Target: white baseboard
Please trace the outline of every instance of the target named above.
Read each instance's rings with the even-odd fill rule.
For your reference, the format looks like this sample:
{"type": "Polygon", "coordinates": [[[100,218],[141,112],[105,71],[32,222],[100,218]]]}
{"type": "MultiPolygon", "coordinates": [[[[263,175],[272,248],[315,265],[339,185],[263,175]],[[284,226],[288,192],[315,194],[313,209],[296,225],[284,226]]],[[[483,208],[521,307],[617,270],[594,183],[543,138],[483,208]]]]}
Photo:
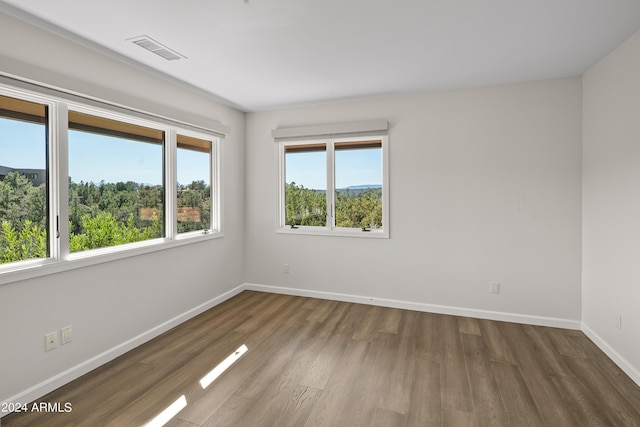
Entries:
{"type": "Polygon", "coordinates": [[[244,286],[241,285],[214,298],[124,342],[110,349],[40,383],[13,396],[0,400],[5,403],[16,402],[26,403],[31,402],[72,381],[87,373],[169,330],[174,327],[238,294],[244,290],[244,286]]]}
{"type": "Polygon", "coordinates": [[[576,320],[547,317],[473,309],[414,302],[337,293],[256,284],[246,283],[242,285],[244,289],[249,290],[274,293],[341,301],[417,311],[460,316],[541,326],[558,327],[558,328],[580,330],[582,321],[576,320]]]}
{"type": "Polygon", "coordinates": [[[616,351],[603,339],[587,325],[583,321],[582,326],[582,330],[585,334],[590,339],[621,369],[640,387],[640,372],[616,351]]]}

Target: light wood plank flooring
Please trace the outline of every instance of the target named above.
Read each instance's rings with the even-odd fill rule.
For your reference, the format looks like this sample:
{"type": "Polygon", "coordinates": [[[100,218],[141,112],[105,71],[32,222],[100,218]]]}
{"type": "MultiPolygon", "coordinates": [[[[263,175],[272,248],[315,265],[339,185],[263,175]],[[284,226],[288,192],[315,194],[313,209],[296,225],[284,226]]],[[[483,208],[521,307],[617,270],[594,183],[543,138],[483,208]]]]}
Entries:
{"type": "Polygon", "coordinates": [[[188,405],[166,425],[176,427],[217,426],[544,426],[640,426],[640,389],[581,332],[466,318],[315,299],[253,292],[244,292],[40,399],[44,402],[72,403],[71,413],[34,413],[12,414],[0,420],[2,427],[33,426],[141,426],[184,394],[188,405]],[[249,350],[221,376],[203,391],[200,379],[244,343],[249,350]]]}

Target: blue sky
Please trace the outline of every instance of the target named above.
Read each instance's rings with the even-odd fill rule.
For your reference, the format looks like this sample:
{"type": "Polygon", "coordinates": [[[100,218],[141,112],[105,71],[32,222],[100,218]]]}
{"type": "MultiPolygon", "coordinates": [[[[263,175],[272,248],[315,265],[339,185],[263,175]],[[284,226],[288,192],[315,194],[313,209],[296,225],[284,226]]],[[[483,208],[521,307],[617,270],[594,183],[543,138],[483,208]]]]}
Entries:
{"type": "Polygon", "coordinates": [[[0,119],[0,165],[14,168],[37,169],[44,169],[46,164],[45,139],[46,135],[44,125],[40,125],[1,118],[0,119]]]}
{"type": "MultiPolygon", "coordinates": [[[[358,150],[339,150],[335,152],[335,159],[336,189],[359,185],[381,185],[382,181],[381,149],[360,149],[358,150]]],[[[307,188],[319,190],[326,190],[326,152],[304,152],[287,154],[286,175],[286,183],[294,182],[307,188]]]]}
{"type": "Polygon", "coordinates": [[[102,180],[106,182],[133,181],[138,183],[157,184],[162,184],[162,146],[158,144],[145,143],[83,132],[70,130],[68,139],[69,167],[69,175],[74,182],[91,181],[97,183],[102,180]]]}
{"type": "MultiPolygon", "coordinates": [[[[162,184],[162,146],[72,130],[69,133],[69,175],[74,182],[120,182],[133,181],[138,183],[162,184]]],[[[15,168],[45,169],[45,127],[41,125],[0,118],[0,165],[15,168]]],[[[338,150],[335,154],[336,188],[343,188],[358,185],[381,185],[381,149],[361,149],[359,150],[338,150]]],[[[326,190],[326,152],[287,154],[286,182],[295,182],[308,188],[326,190]]],[[[203,178],[208,185],[209,155],[179,148],[177,160],[178,182],[184,185],[203,178]]]]}
{"type": "MultiPolygon", "coordinates": [[[[138,183],[155,184],[162,184],[162,149],[160,145],[127,140],[71,130],[69,134],[69,175],[74,182],[92,182],[99,183],[102,179],[106,182],[133,181],[138,183]]],[[[45,127],[42,125],[0,118],[0,165],[14,168],[45,169],[45,127]]],[[[179,148],[177,156],[178,182],[182,184],[188,184],[195,180],[204,180],[208,185],[209,155],[179,148]]]]}

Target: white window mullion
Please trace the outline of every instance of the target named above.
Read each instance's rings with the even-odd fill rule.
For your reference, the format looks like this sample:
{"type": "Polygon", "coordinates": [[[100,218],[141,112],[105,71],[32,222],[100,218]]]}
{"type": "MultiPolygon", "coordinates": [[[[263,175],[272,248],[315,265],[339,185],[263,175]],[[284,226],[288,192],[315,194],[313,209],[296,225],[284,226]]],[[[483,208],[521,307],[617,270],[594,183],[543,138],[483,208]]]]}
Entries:
{"type": "Polygon", "coordinates": [[[58,102],[51,107],[50,118],[51,128],[49,145],[50,155],[50,165],[51,175],[50,182],[51,224],[50,228],[51,234],[51,257],[55,260],[65,260],[69,254],[69,206],[68,201],[69,197],[68,156],[68,108],[66,103],[58,102]]]}
{"type": "Polygon", "coordinates": [[[222,217],[224,211],[220,208],[223,206],[222,193],[222,188],[220,185],[222,173],[221,168],[223,163],[220,161],[222,148],[218,138],[213,138],[212,143],[210,159],[211,163],[210,170],[210,182],[211,202],[210,210],[211,210],[210,226],[212,231],[221,232],[223,222],[222,217]]]}
{"type": "Polygon", "coordinates": [[[279,191],[278,195],[277,222],[278,226],[276,230],[284,228],[286,224],[286,174],[285,176],[286,167],[285,144],[281,141],[278,145],[277,159],[278,171],[278,187],[279,191]]]}
{"type": "Polygon", "coordinates": [[[177,134],[175,129],[171,129],[165,132],[165,234],[168,239],[174,239],[177,235],[177,163],[176,159],[177,139],[177,134]]]}
{"type": "Polygon", "coordinates": [[[326,193],[327,207],[327,227],[330,231],[335,228],[335,172],[334,149],[334,144],[333,140],[328,140],[326,144],[327,172],[327,189],[326,193]]]}
{"type": "Polygon", "coordinates": [[[382,195],[382,199],[383,215],[382,213],[383,222],[382,226],[387,238],[389,235],[390,231],[389,215],[390,211],[389,196],[390,189],[389,178],[389,155],[388,136],[386,135],[381,138],[382,144],[382,170],[383,174],[382,181],[383,179],[382,187],[383,191],[382,195]]]}

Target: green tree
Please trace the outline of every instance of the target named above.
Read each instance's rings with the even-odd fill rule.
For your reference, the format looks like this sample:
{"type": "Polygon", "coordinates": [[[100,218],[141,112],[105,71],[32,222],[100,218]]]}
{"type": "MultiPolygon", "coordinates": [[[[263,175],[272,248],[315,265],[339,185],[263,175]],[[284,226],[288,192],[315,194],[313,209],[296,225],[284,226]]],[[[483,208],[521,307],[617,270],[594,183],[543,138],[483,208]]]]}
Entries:
{"type": "Polygon", "coordinates": [[[211,190],[204,180],[197,180],[185,186],[178,184],[178,193],[177,208],[184,208],[197,209],[199,221],[189,220],[178,218],[178,233],[201,230],[210,228],[211,220],[211,190]]]}
{"type": "Polygon", "coordinates": [[[336,227],[359,228],[382,228],[382,189],[368,189],[360,192],[347,190],[340,190],[336,192],[336,227]]]}
{"type": "MultiPolygon", "coordinates": [[[[340,190],[336,191],[336,226],[348,228],[382,228],[382,189],[369,189],[361,191],[340,190]]],[[[326,226],[326,196],[324,192],[305,188],[293,182],[286,185],[285,192],[286,201],[285,205],[286,225],[321,226],[326,226]]]]}
{"type": "Polygon", "coordinates": [[[37,258],[45,258],[47,255],[47,239],[46,230],[42,229],[39,225],[33,224],[30,220],[26,220],[20,231],[19,231],[7,221],[2,221],[0,228],[0,263],[4,263],[37,258]]]}
{"type": "Polygon", "coordinates": [[[292,225],[315,226],[326,226],[326,216],[327,212],[326,203],[326,193],[310,189],[305,188],[301,185],[299,186],[292,182],[286,185],[285,192],[285,225],[292,225]]]}
{"type": "Polygon", "coordinates": [[[36,187],[24,176],[16,172],[10,172],[0,183],[0,263],[4,263],[37,258],[43,258],[47,256],[47,215],[46,188],[44,184],[36,187]]]}
{"type": "MultiPolygon", "coordinates": [[[[143,185],[133,182],[101,183],[85,182],[76,183],[69,181],[69,213],[70,251],[74,252],[136,242],[161,237],[163,233],[164,195],[162,186],[143,185]]],[[[0,181],[0,263],[47,257],[48,248],[47,239],[47,205],[46,188],[44,184],[35,188],[28,179],[13,171],[0,181]]],[[[205,227],[201,224],[209,224],[210,206],[209,187],[202,181],[197,181],[186,187],[191,194],[184,200],[201,211],[201,223],[197,224],[200,230],[205,227]]]]}
{"type": "Polygon", "coordinates": [[[11,172],[2,180],[0,180],[0,220],[7,221],[15,227],[19,228],[28,220],[45,228],[47,219],[46,198],[46,191],[44,183],[38,187],[33,187],[32,183],[24,176],[16,172],[11,172]]]}
{"type": "Polygon", "coordinates": [[[98,184],[81,182],[77,184],[70,181],[69,188],[69,224],[72,243],[70,251],[93,249],[138,241],[162,236],[162,230],[164,203],[164,196],[162,187],[139,184],[131,181],[126,182],[108,183],[102,181],[98,184]]]}
{"type": "Polygon", "coordinates": [[[135,222],[132,214],[126,222],[117,221],[115,217],[109,212],[101,212],[95,216],[85,215],[81,218],[83,232],[78,234],[70,234],[70,251],[75,252],[113,246],[156,238],[162,235],[161,225],[158,219],[153,220],[151,225],[147,227],[138,227],[135,222]]]}

